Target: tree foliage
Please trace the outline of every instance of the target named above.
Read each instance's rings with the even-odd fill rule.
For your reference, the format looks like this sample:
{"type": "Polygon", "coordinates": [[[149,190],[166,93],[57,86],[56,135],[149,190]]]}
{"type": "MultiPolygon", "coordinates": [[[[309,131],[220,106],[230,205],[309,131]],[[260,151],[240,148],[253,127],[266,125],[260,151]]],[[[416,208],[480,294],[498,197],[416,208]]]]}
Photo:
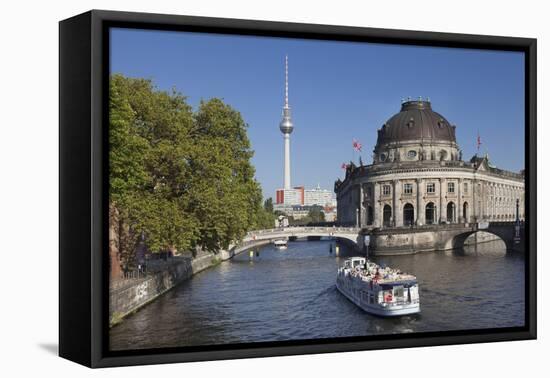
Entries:
{"type": "Polygon", "coordinates": [[[128,78],[121,75],[112,75],[110,82],[110,120],[109,137],[110,203],[119,225],[119,252],[130,256],[142,237],[148,248],[153,251],[174,250],[184,251],[197,247],[214,252],[243,237],[248,230],[265,227],[269,215],[262,206],[262,195],[251,161],[253,154],[247,134],[247,126],[238,111],[216,98],[201,102],[195,113],[182,94],[175,91],[167,92],[156,89],[150,80],[128,78]]]}
{"type": "Polygon", "coordinates": [[[300,218],[296,219],[292,216],[288,216],[289,224],[293,226],[306,226],[311,224],[315,224],[325,222],[325,215],[321,206],[317,205],[313,205],[309,210],[307,215],[300,218]]]}
{"type": "Polygon", "coordinates": [[[323,210],[321,206],[315,205],[313,206],[312,206],[308,212],[308,216],[311,220],[311,222],[315,223],[324,222],[325,218],[323,210]]]}

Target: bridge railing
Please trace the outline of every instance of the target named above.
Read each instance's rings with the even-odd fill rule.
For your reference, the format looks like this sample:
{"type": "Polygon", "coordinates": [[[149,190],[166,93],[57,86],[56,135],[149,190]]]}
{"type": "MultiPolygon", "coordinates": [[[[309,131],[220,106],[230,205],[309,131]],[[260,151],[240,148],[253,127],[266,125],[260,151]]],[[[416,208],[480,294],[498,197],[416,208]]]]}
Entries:
{"type": "MultiPolygon", "coordinates": [[[[489,223],[489,227],[515,226],[516,225],[516,221],[491,221],[487,223],[489,223]]],[[[519,223],[520,227],[524,227],[525,223],[524,221],[520,221],[519,223]]]]}
{"type": "Polygon", "coordinates": [[[232,250],[236,248],[242,248],[262,240],[274,240],[285,237],[294,236],[299,236],[305,234],[311,234],[311,236],[321,236],[325,235],[330,236],[334,235],[335,236],[346,234],[350,234],[357,235],[361,230],[361,228],[351,227],[339,227],[333,226],[329,227],[313,226],[288,226],[286,227],[251,231],[247,233],[243,239],[233,243],[229,246],[229,250],[232,250]],[[314,235],[316,234],[324,234],[322,235],[314,235]]]}
{"type": "Polygon", "coordinates": [[[288,227],[259,230],[251,231],[247,233],[246,237],[250,237],[269,234],[279,234],[306,233],[311,232],[334,233],[358,233],[360,230],[360,228],[348,227],[328,227],[310,226],[312,227],[304,226],[288,226],[288,227]]]}

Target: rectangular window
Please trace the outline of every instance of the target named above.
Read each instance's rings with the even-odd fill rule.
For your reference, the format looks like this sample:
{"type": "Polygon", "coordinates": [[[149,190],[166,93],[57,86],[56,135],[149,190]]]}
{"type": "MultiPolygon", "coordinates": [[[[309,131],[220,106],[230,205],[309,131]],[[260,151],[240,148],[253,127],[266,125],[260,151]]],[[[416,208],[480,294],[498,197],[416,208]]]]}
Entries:
{"type": "Polygon", "coordinates": [[[383,195],[387,195],[386,196],[391,194],[391,186],[389,185],[383,185],[383,195]]]}
{"type": "Polygon", "coordinates": [[[468,184],[466,181],[463,185],[464,190],[464,194],[467,194],[468,192],[468,184]]]}
{"type": "Polygon", "coordinates": [[[427,193],[433,194],[434,192],[435,194],[435,183],[428,183],[426,189],[427,193]]]}
{"type": "Polygon", "coordinates": [[[413,185],[410,183],[405,183],[403,187],[403,190],[404,194],[412,194],[413,192],[413,185]]]}
{"type": "Polygon", "coordinates": [[[448,192],[450,193],[454,193],[455,191],[455,183],[453,182],[449,182],[448,185],[448,192]]]}

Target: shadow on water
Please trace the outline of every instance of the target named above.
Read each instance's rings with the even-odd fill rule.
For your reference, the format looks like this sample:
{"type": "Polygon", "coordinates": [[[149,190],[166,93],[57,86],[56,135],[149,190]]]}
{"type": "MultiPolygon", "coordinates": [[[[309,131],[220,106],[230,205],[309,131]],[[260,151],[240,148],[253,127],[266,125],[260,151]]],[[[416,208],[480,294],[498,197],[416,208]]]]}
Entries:
{"type": "Polygon", "coordinates": [[[505,243],[501,240],[496,240],[470,245],[466,245],[459,249],[453,250],[452,253],[456,256],[491,257],[503,257],[507,256],[507,252],[505,243]]]}

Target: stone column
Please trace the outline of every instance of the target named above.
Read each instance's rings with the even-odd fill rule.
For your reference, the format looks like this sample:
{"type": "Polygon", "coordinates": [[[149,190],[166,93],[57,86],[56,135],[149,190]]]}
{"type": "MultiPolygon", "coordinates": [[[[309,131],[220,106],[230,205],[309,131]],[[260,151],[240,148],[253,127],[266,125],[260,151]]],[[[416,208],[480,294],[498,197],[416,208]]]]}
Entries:
{"type": "Polygon", "coordinates": [[[396,225],[396,208],[397,204],[396,191],[397,191],[396,184],[396,180],[393,180],[392,183],[392,206],[391,221],[391,225],[395,227],[396,225]]]}
{"type": "Polygon", "coordinates": [[[456,219],[457,223],[464,223],[463,212],[463,204],[462,195],[463,179],[459,178],[458,182],[457,195],[457,200],[456,219]]]}
{"type": "Polygon", "coordinates": [[[497,185],[493,183],[493,189],[492,187],[493,197],[493,204],[492,219],[495,220],[497,219],[498,209],[498,202],[497,197],[498,199],[498,194],[497,185]]]}
{"type": "Polygon", "coordinates": [[[361,182],[358,189],[359,195],[359,204],[358,208],[360,209],[359,214],[359,221],[358,223],[359,227],[363,227],[366,225],[365,216],[364,196],[363,185],[361,182]]]}
{"type": "Polygon", "coordinates": [[[484,194],[484,192],[483,194],[485,186],[483,182],[484,181],[480,182],[479,191],[478,201],[479,205],[479,219],[483,219],[483,215],[485,215],[485,209],[483,208],[485,203],[484,194]]]}
{"type": "Polygon", "coordinates": [[[487,202],[489,207],[488,208],[489,210],[487,215],[489,216],[489,220],[493,220],[494,207],[494,203],[496,202],[493,201],[494,197],[493,192],[493,183],[490,182],[487,186],[487,202]]]}
{"type": "Polygon", "coordinates": [[[398,180],[393,180],[394,193],[393,200],[393,207],[392,212],[394,217],[395,225],[396,227],[400,227],[403,226],[403,220],[402,213],[400,209],[401,189],[401,182],[398,180]]]}
{"type": "Polygon", "coordinates": [[[423,198],[424,190],[423,180],[421,179],[416,179],[417,200],[416,207],[416,215],[417,225],[424,225],[425,223],[425,207],[423,198]]]}
{"type": "Polygon", "coordinates": [[[382,210],[380,204],[380,185],[377,181],[375,184],[374,182],[373,195],[372,201],[373,209],[374,220],[373,225],[375,227],[380,227],[382,223],[381,221],[382,219],[382,210]]]}
{"type": "Polygon", "coordinates": [[[445,221],[446,221],[447,217],[446,204],[445,196],[447,191],[446,184],[446,179],[439,179],[439,187],[440,191],[439,202],[439,218],[440,222],[445,221]]]}
{"type": "Polygon", "coordinates": [[[477,180],[473,180],[472,182],[471,180],[472,193],[471,191],[472,199],[472,206],[470,206],[471,212],[470,217],[470,221],[475,223],[479,221],[479,210],[477,204],[477,202],[479,198],[479,194],[477,190],[477,184],[478,184],[477,180]]]}

